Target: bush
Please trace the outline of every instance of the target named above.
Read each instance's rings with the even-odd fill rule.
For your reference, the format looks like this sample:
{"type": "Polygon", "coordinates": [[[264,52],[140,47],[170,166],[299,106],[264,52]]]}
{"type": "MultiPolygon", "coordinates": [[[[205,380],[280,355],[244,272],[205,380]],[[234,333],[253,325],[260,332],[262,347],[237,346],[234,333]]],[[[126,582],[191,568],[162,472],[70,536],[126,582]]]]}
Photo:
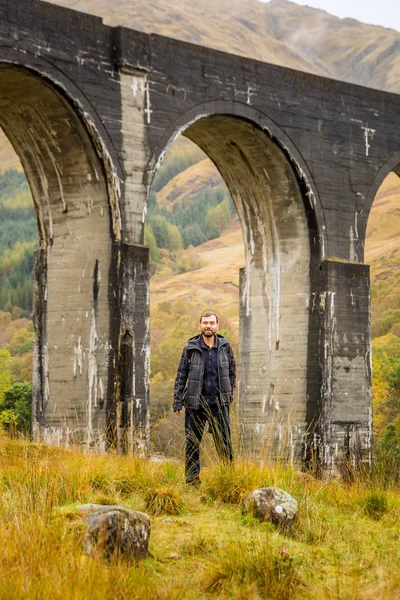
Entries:
{"type": "Polygon", "coordinates": [[[28,189],[28,186],[25,174],[14,169],[9,169],[0,174],[0,196],[8,197],[13,194],[19,189],[28,189]]]}
{"type": "Polygon", "coordinates": [[[193,246],[198,246],[204,243],[207,239],[202,228],[197,224],[192,225],[182,229],[182,237],[185,248],[190,245],[193,246]]]}
{"type": "MultiPolygon", "coordinates": [[[[160,257],[160,251],[157,245],[156,239],[153,232],[151,225],[146,224],[145,229],[144,239],[145,245],[149,248],[149,252],[150,260],[152,266],[159,261],[160,257]]],[[[155,268],[152,268],[153,273],[155,268]]]]}
{"type": "Polygon", "coordinates": [[[164,514],[175,515],[181,514],[186,510],[180,493],[174,486],[163,486],[161,487],[153,488],[149,489],[145,495],[145,502],[146,508],[151,514],[156,516],[164,514]]]}
{"type": "Polygon", "coordinates": [[[299,573],[300,561],[288,553],[285,547],[275,549],[267,536],[250,542],[232,542],[222,549],[216,552],[211,568],[210,566],[208,589],[217,594],[233,587],[241,593],[235,597],[269,598],[276,598],[282,600],[290,598],[294,589],[303,586],[299,573]]]}
{"type": "Polygon", "coordinates": [[[32,401],[32,383],[24,382],[26,383],[16,383],[4,394],[4,398],[0,405],[0,421],[5,424],[7,429],[12,433],[16,431],[26,435],[30,433],[31,429],[32,401]]]}
{"type": "Polygon", "coordinates": [[[225,503],[240,504],[249,493],[259,486],[260,472],[258,468],[253,466],[249,463],[239,462],[235,462],[231,465],[226,465],[220,464],[205,475],[203,488],[206,494],[213,500],[217,500],[225,503]]]}
{"type": "Polygon", "coordinates": [[[388,502],[387,495],[382,492],[371,492],[365,499],[364,510],[365,514],[374,519],[378,520],[387,512],[388,508],[388,502]]]}
{"type": "Polygon", "coordinates": [[[373,324],[372,329],[372,333],[373,337],[379,337],[384,335],[390,331],[394,325],[400,322],[400,309],[396,308],[397,309],[390,309],[383,312],[377,320],[373,324]]]}
{"type": "Polygon", "coordinates": [[[385,488],[393,486],[397,487],[400,476],[400,433],[395,424],[389,424],[385,429],[383,434],[377,442],[374,449],[373,472],[373,477],[379,484],[385,488]]]}
{"type": "Polygon", "coordinates": [[[9,351],[5,349],[0,349],[0,407],[2,406],[4,399],[5,393],[9,390],[12,385],[14,381],[12,373],[10,371],[10,365],[12,357],[9,351]]]}

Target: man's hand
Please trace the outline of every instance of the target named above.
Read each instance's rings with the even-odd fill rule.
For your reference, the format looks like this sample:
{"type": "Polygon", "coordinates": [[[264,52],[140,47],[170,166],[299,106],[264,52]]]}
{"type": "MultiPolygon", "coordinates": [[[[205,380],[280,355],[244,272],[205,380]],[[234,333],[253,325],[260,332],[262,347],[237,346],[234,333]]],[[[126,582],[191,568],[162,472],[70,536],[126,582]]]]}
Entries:
{"type": "Polygon", "coordinates": [[[182,413],[182,409],[179,409],[174,411],[177,415],[181,415],[182,413]]]}

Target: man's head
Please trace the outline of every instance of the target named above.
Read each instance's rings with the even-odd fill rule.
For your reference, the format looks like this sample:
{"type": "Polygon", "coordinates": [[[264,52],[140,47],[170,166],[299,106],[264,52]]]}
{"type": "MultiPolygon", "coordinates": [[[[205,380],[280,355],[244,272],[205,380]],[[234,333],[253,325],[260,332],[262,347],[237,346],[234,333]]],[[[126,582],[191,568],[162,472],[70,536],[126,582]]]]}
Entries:
{"type": "Polygon", "coordinates": [[[200,318],[200,328],[201,332],[204,337],[213,337],[218,329],[218,316],[214,312],[208,311],[202,314],[200,318]]]}

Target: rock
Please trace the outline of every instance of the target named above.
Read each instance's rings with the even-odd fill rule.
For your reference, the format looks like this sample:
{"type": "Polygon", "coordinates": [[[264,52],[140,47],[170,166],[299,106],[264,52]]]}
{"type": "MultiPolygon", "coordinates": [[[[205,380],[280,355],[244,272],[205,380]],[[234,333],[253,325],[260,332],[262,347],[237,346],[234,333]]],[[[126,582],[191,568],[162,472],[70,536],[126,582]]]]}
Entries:
{"type": "Polygon", "coordinates": [[[289,494],[280,488],[272,487],[267,488],[260,488],[253,491],[245,498],[244,505],[244,511],[251,513],[262,521],[269,521],[277,525],[287,527],[291,527],[298,511],[298,502],[289,494]]]}
{"type": "Polygon", "coordinates": [[[78,507],[88,527],[88,532],[84,544],[87,555],[100,553],[109,558],[116,555],[125,557],[130,561],[141,559],[147,557],[150,534],[150,518],[144,513],[128,509],[122,506],[88,504],[78,507]]]}

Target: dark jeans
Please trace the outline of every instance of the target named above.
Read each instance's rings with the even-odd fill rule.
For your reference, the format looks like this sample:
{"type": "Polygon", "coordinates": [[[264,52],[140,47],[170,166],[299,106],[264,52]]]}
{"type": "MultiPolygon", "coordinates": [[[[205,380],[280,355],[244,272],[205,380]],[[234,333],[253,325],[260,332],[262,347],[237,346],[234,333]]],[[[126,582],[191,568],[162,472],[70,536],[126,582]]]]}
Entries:
{"type": "Polygon", "coordinates": [[[185,414],[186,456],[186,481],[189,483],[198,479],[200,471],[200,445],[207,420],[209,425],[219,457],[226,463],[232,462],[233,456],[231,441],[229,410],[229,406],[220,406],[219,403],[211,405],[203,405],[197,410],[186,409],[185,414]]]}

